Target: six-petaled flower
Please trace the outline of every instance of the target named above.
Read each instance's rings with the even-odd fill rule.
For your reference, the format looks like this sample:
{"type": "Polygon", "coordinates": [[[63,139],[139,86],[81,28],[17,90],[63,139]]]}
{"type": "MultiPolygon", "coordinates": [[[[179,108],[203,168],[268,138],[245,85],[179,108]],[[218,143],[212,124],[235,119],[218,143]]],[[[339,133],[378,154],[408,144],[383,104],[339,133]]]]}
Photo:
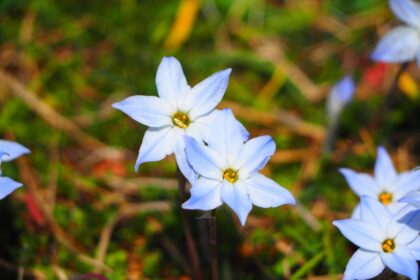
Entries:
{"type": "Polygon", "coordinates": [[[205,144],[190,137],[186,137],[186,153],[188,161],[199,176],[198,180],[192,185],[190,199],[181,206],[185,209],[210,210],[219,207],[224,202],[235,211],[243,226],[253,205],[261,207],[275,207],[285,204],[295,204],[295,200],[289,191],[282,187],[272,180],[259,173],[275,151],[275,144],[271,136],[261,136],[248,140],[248,133],[238,123],[229,109],[225,109],[219,113],[210,129],[209,137],[205,144]]]}

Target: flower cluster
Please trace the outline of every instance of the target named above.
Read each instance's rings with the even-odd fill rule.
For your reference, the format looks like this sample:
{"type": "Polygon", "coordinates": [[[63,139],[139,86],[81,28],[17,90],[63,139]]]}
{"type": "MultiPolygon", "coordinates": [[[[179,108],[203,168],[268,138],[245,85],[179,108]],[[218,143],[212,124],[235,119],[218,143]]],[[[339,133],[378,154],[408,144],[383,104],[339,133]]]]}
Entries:
{"type": "Polygon", "coordinates": [[[231,111],[227,109],[220,111],[215,108],[221,100],[226,90],[231,69],[227,69],[216,73],[193,87],[188,85],[180,63],[173,57],[165,57],[160,64],[156,76],[156,85],[160,97],[136,95],[112,105],[135,120],[149,127],[143,139],[135,167],[136,171],[141,163],[162,160],[165,156],[174,153],[178,167],[191,184],[191,198],[182,205],[186,209],[211,210],[225,203],[231,207],[237,214],[242,224],[244,224],[253,204],[262,207],[276,207],[283,204],[295,204],[293,196],[285,189],[272,180],[258,173],[265,165],[275,150],[275,144],[272,138],[268,136],[262,136],[249,140],[249,134],[242,124],[235,119],[231,111]]]}
{"type": "Polygon", "coordinates": [[[22,184],[8,177],[3,176],[1,168],[2,161],[11,161],[21,156],[21,155],[30,153],[30,150],[18,143],[10,141],[4,140],[0,140],[0,187],[1,185],[0,192],[0,199],[2,199],[11,193],[18,188],[22,186],[22,184]]]}

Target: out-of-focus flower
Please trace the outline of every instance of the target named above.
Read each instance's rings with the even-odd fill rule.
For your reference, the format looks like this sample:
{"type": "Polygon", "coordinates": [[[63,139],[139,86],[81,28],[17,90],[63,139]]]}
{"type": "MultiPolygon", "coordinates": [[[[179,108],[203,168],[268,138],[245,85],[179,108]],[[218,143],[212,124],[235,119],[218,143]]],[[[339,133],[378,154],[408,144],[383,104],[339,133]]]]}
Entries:
{"type": "Polygon", "coordinates": [[[407,194],[401,199],[398,201],[408,203],[412,205],[417,208],[420,208],[420,190],[415,190],[413,191],[412,191],[407,194]]]}
{"type": "Polygon", "coordinates": [[[359,247],[349,261],[344,274],[344,280],[361,279],[370,279],[380,274],[386,266],[395,272],[406,276],[413,280],[418,280],[418,266],[416,260],[420,260],[420,239],[418,230],[420,225],[420,212],[411,206],[407,206],[395,215],[391,214],[386,207],[375,199],[364,195],[361,199],[360,213],[361,215],[360,219],[356,219],[338,220],[333,222],[347,239],[359,247]]]}
{"type": "Polygon", "coordinates": [[[113,107],[120,110],[135,120],[149,127],[144,136],[135,166],[136,172],[141,163],[161,160],[170,154],[175,153],[177,164],[184,175],[191,183],[196,179],[196,175],[188,164],[185,155],[184,135],[188,135],[200,141],[206,141],[208,136],[208,127],[218,112],[215,108],[222,98],[227,87],[231,68],[216,73],[191,88],[187,83],[181,65],[175,57],[164,57],[157,70],[156,83],[159,97],[151,96],[132,96],[120,102],[113,104],[113,107]]]}
{"type": "MultiPolygon", "coordinates": [[[[418,189],[420,186],[420,170],[408,171],[397,174],[389,155],[383,147],[379,147],[377,153],[377,159],[374,170],[374,176],[364,173],[357,173],[350,169],[344,168],[340,169],[340,171],[345,177],[351,189],[359,196],[367,195],[379,201],[388,208],[391,213],[395,214],[407,204],[399,202],[401,198],[411,191],[418,189]]],[[[360,204],[355,209],[352,216],[354,218],[360,217],[360,204]]]]}
{"type": "Polygon", "coordinates": [[[190,137],[186,137],[186,152],[187,158],[193,169],[199,174],[199,178],[192,186],[190,199],[181,206],[185,209],[210,210],[219,207],[224,202],[235,211],[243,226],[252,208],[252,204],[263,208],[276,207],[285,204],[295,204],[295,200],[289,191],[282,187],[272,180],[258,173],[266,164],[275,151],[275,144],[271,136],[260,136],[247,141],[249,137],[244,128],[236,120],[228,108],[219,113],[210,129],[207,145],[190,137]]]}
{"type": "Polygon", "coordinates": [[[407,62],[416,59],[419,66],[420,66],[420,3],[412,0],[389,0],[389,5],[396,16],[403,22],[408,25],[397,27],[385,34],[376,47],[371,56],[372,59],[379,61],[390,63],[396,63],[407,62]]]}
{"type": "Polygon", "coordinates": [[[7,162],[15,159],[24,154],[30,153],[30,150],[18,143],[10,141],[4,140],[0,140],[0,200],[11,193],[18,188],[22,186],[22,184],[2,175],[1,166],[3,161],[7,162]]]}
{"type": "Polygon", "coordinates": [[[334,86],[331,90],[327,103],[327,111],[329,119],[336,119],[339,115],[344,107],[351,101],[353,94],[355,90],[355,84],[351,77],[352,76],[346,76],[336,84],[334,86]]]}

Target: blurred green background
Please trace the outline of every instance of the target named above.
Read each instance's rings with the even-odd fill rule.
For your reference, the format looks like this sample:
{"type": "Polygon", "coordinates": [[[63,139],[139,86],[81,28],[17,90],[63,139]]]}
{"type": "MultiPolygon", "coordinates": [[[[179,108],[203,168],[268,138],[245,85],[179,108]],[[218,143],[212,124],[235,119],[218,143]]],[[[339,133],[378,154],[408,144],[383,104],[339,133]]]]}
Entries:
{"type": "MultiPolygon", "coordinates": [[[[221,279],[340,279],[354,248],[331,224],[332,220],[348,217],[358,201],[336,169],[343,166],[371,173],[377,145],[385,145],[399,170],[412,168],[420,163],[419,87],[420,71],[413,62],[392,87],[399,65],[375,64],[368,58],[380,35],[399,23],[392,15],[385,0],[210,0],[152,1],[0,0],[0,137],[17,141],[32,149],[32,154],[17,161],[2,165],[4,174],[24,183],[24,187],[0,202],[0,279],[189,279],[190,266],[186,252],[175,176],[176,166],[173,158],[169,157],[162,162],[143,164],[138,175],[132,170],[145,128],[109,106],[113,103],[133,94],[157,95],[154,80],[157,67],[163,56],[174,55],[181,61],[189,83],[193,85],[214,72],[229,67],[233,69],[228,89],[220,108],[231,107],[253,136],[271,134],[277,143],[277,152],[263,172],[291,191],[300,202],[297,208],[253,209],[245,227],[241,227],[235,215],[226,205],[217,210],[218,250],[221,279]],[[333,152],[329,155],[322,153],[327,124],[324,103],[332,85],[346,74],[352,74],[359,85],[354,100],[343,112],[333,152]]],[[[208,221],[198,210],[190,215],[204,275],[210,277],[208,221]]]]}

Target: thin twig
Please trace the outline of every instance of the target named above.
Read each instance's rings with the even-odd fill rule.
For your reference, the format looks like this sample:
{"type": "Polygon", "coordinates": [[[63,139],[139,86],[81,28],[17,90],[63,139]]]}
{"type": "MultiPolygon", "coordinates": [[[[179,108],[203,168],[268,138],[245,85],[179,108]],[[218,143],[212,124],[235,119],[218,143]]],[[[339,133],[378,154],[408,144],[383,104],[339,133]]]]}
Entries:
{"type": "Polygon", "coordinates": [[[219,280],[218,260],[217,251],[217,238],[216,217],[216,209],[215,209],[211,211],[211,216],[209,219],[209,230],[210,234],[211,254],[211,270],[212,280],[219,280]]]}
{"type": "MultiPolygon", "coordinates": [[[[192,235],[191,227],[187,211],[181,208],[181,213],[183,224],[184,234],[186,242],[188,252],[189,256],[192,266],[192,276],[194,280],[200,280],[204,279],[202,273],[200,266],[200,261],[197,253],[196,248],[195,242],[192,235]]],[[[178,167],[177,172],[178,184],[180,195],[181,204],[186,200],[186,183],[187,183],[186,179],[178,167]]]]}

